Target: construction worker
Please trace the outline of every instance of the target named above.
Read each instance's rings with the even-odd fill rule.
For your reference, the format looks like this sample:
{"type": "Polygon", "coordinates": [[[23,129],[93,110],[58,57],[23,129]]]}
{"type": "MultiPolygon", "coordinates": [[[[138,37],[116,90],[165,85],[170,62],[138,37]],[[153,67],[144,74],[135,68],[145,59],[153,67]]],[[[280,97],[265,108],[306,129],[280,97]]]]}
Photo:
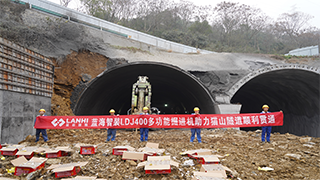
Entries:
{"type": "MultiPolygon", "coordinates": [[[[265,134],[267,134],[266,139],[269,144],[270,142],[270,136],[272,128],[272,126],[263,126],[262,128],[262,132],[261,137],[262,143],[265,143],[265,134]]],[[[267,105],[263,105],[262,107],[263,111],[262,110],[261,114],[267,113],[271,113],[267,110],[269,110],[269,106],[267,105]]]]}
{"type": "MultiPolygon", "coordinates": [[[[197,138],[198,142],[199,143],[203,142],[201,140],[201,129],[199,128],[191,128],[191,137],[190,142],[193,142],[195,138],[195,134],[197,134],[197,138]]],[[[193,115],[199,115],[199,113],[200,109],[197,107],[194,108],[194,113],[191,114],[193,115]]]]}
{"type": "MultiPolygon", "coordinates": [[[[116,129],[114,129],[108,128],[107,133],[107,138],[106,142],[110,141],[111,138],[111,141],[115,141],[116,133],[116,129]]],[[[109,112],[111,116],[115,116],[115,110],[113,109],[112,108],[109,112]]]]}
{"type": "MultiPolygon", "coordinates": [[[[39,140],[40,133],[42,134],[44,141],[45,142],[49,141],[48,140],[47,132],[46,129],[36,129],[36,141],[34,142],[38,142],[39,140]]],[[[46,116],[45,113],[46,112],[45,109],[40,109],[39,111],[39,115],[37,116],[46,116]]],[[[36,120],[35,118],[34,125],[35,127],[36,120]]]]}
{"type": "MultiPolygon", "coordinates": [[[[149,128],[140,128],[140,142],[146,141],[148,140],[148,136],[149,128]]],[[[149,108],[147,107],[143,107],[143,113],[139,114],[142,115],[149,115],[149,108]]]]}

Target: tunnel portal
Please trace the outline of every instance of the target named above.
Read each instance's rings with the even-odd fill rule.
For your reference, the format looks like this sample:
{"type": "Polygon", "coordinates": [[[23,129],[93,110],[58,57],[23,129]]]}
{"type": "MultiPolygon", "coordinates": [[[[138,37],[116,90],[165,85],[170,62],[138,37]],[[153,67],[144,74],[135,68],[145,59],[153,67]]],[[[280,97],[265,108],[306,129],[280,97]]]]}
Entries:
{"type": "MultiPolygon", "coordinates": [[[[278,69],[268,72],[259,74],[250,80],[246,82],[236,91],[231,100],[231,103],[238,103],[242,104],[241,113],[253,113],[262,112],[261,108],[263,104],[268,104],[270,107],[270,111],[278,111],[282,110],[284,113],[284,125],[280,127],[273,127],[273,132],[287,133],[287,132],[299,135],[306,135],[320,137],[320,105],[319,91],[320,85],[320,77],[318,73],[304,69],[278,69]]],[[[254,130],[258,128],[241,128],[244,130],[254,130]]]]}
{"type": "Polygon", "coordinates": [[[94,79],[82,93],[74,109],[74,113],[77,115],[101,115],[108,114],[109,109],[114,108],[118,114],[125,115],[131,107],[132,84],[137,81],[138,76],[148,76],[148,80],[151,84],[152,88],[151,105],[153,107],[157,107],[161,112],[161,114],[180,114],[191,113],[196,105],[201,108],[201,113],[214,114],[214,101],[210,93],[202,83],[192,74],[177,67],[168,64],[151,62],[137,62],[115,67],[104,72],[94,79]]]}

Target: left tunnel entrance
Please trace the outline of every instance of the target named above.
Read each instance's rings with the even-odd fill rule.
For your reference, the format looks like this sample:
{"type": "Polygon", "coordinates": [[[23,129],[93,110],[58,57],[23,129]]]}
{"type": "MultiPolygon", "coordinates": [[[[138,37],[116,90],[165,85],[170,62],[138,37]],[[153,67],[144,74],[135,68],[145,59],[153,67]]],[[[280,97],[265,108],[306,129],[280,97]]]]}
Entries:
{"type": "Polygon", "coordinates": [[[131,107],[132,86],[137,80],[138,76],[148,76],[152,87],[151,107],[157,107],[161,112],[161,114],[180,114],[191,113],[194,107],[199,106],[202,114],[214,114],[214,102],[210,93],[195,76],[177,67],[168,64],[149,62],[135,62],[113,68],[104,72],[94,79],[83,92],[78,100],[74,110],[74,114],[79,115],[103,115],[108,114],[109,109],[114,108],[116,112],[124,116],[131,107]]]}

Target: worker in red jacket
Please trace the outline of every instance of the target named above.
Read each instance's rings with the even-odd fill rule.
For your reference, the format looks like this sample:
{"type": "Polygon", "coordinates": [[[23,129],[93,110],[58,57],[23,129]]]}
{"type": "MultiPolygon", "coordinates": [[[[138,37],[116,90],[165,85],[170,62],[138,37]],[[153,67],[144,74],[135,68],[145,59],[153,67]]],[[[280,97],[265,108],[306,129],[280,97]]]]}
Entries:
{"type": "MultiPolygon", "coordinates": [[[[48,140],[47,132],[46,129],[36,129],[36,141],[34,142],[38,142],[39,140],[40,133],[42,134],[44,141],[45,142],[49,141],[48,140]]],[[[39,111],[39,115],[37,116],[46,116],[45,113],[46,112],[45,109],[40,109],[39,111]]],[[[35,126],[36,120],[35,118],[34,124],[35,126]]]]}
{"type": "MultiPolygon", "coordinates": [[[[190,142],[193,142],[195,138],[195,133],[197,136],[198,143],[199,143],[203,142],[201,140],[201,128],[191,128],[191,137],[190,142]]],[[[199,115],[199,113],[200,109],[197,107],[194,108],[194,113],[191,114],[193,115],[199,115]]]]}

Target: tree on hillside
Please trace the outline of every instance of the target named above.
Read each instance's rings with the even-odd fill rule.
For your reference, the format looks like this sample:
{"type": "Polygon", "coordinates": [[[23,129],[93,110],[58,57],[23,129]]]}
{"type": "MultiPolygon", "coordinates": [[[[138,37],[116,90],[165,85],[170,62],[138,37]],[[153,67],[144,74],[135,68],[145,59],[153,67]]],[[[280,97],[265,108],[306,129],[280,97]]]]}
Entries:
{"type": "Polygon", "coordinates": [[[136,0],[79,0],[83,3],[88,14],[104,19],[111,22],[117,23],[121,20],[127,20],[131,18],[135,15],[135,10],[136,0]]]}
{"type": "MultiPolygon", "coordinates": [[[[274,22],[259,9],[243,4],[231,2],[220,2],[213,8],[210,6],[197,6],[191,2],[184,0],[177,2],[170,0],[80,0],[83,4],[85,9],[88,14],[143,32],[172,41],[196,47],[214,51],[264,53],[286,53],[291,49],[318,44],[320,40],[318,30],[308,25],[311,16],[300,12],[284,13],[274,22]]],[[[60,0],[63,1],[71,1],[69,0],[60,0]]]]}
{"type": "Polygon", "coordinates": [[[65,7],[69,6],[67,5],[72,1],[70,0],[60,0],[60,5],[64,6],[65,7]]]}
{"type": "Polygon", "coordinates": [[[257,41],[256,40],[258,34],[267,26],[268,18],[260,9],[254,8],[247,5],[242,5],[240,6],[241,12],[241,20],[239,30],[243,37],[242,39],[243,43],[242,46],[244,46],[246,51],[246,47],[251,46],[249,44],[258,50],[259,50],[259,45],[257,41]]]}
{"type": "Polygon", "coordinates": [[[80,0],[81,2],[84,6],[84,8],[87,14],[98,17],[102,19],[103,19],[104,16],[102,15],[106,13],[105,10],[105,8],[110,1],[108,0],[80,0]]]}
{"type": "Polygon", "coordinates": [[[306,32],[299,35],[297,39],[300,45],[300,47],[304,47],[314,45],[320,45],[320,33],[319,29],[314,28],[312,29],[311,30],[306,32]]]}
{"type": "Polygon", "coordinates": [[[309,33],[311,28],[308,24],[308,21],[313,17],[309,15],[301,12],[296,12],[298,11],[290,13],[285,13],[281,14],[277,21],[275,25],[278,31],[283,35],[288,35],[293,43],[295,43],[295,45],[300,47],[300,43],[298,40],[299,35],[303,34],[309,31],[309,33]]]}
{"type": "Polygon", "coordinates": [[[239,3],[223,2],[220,3],[216,5],[215,9],[214,9],[217,15],[215,17],[215,24],[216,24],[222,28],[220,29],[224,32],[221,32],[222,34],[223,35],[221,40],[227,43],[228,46],[230,42],[229,36],[230,38],[231,33],[239,27],[240,19],[239,20],[240,14],[240,10],[239,3]]]}
{"type": "Polygon", "coordinates": [[[257,39],[257,35],[265,28],[267,24],[268,18],[260,9],[254,8],[247,5],[243,4],[228,2],[220,2],[215,8],[215,20],[213,26],[215,36],[220,35],[216,38],[219,38],[222,45],[230,48],[234,50],[241,48],[243,49],[240,51],[251,51],[255,49],[259,50],[259,47],[257,39]]]}
{"type": "Polygon", "coordinates": [[[190,25],[189,30],[194,33],[197,33],[195,32],[205,35],[210,35],[212,32],[212,28],[209,24],[208,21],[204,20],[206,21],[200,22],[201,21],[196,21],[190,25]]]}
{"type": "Polygon", "coordinates": [[[182,23],[183,27],[187,27],[190,22],[196,17],[194,17],[195,15],[194,11],[196,8],[196,6],[192,3],[188,1],[180,1],[180,3],[175,3],[174,5],[174,9],[175,11],[182,21],[182,23]]]}

